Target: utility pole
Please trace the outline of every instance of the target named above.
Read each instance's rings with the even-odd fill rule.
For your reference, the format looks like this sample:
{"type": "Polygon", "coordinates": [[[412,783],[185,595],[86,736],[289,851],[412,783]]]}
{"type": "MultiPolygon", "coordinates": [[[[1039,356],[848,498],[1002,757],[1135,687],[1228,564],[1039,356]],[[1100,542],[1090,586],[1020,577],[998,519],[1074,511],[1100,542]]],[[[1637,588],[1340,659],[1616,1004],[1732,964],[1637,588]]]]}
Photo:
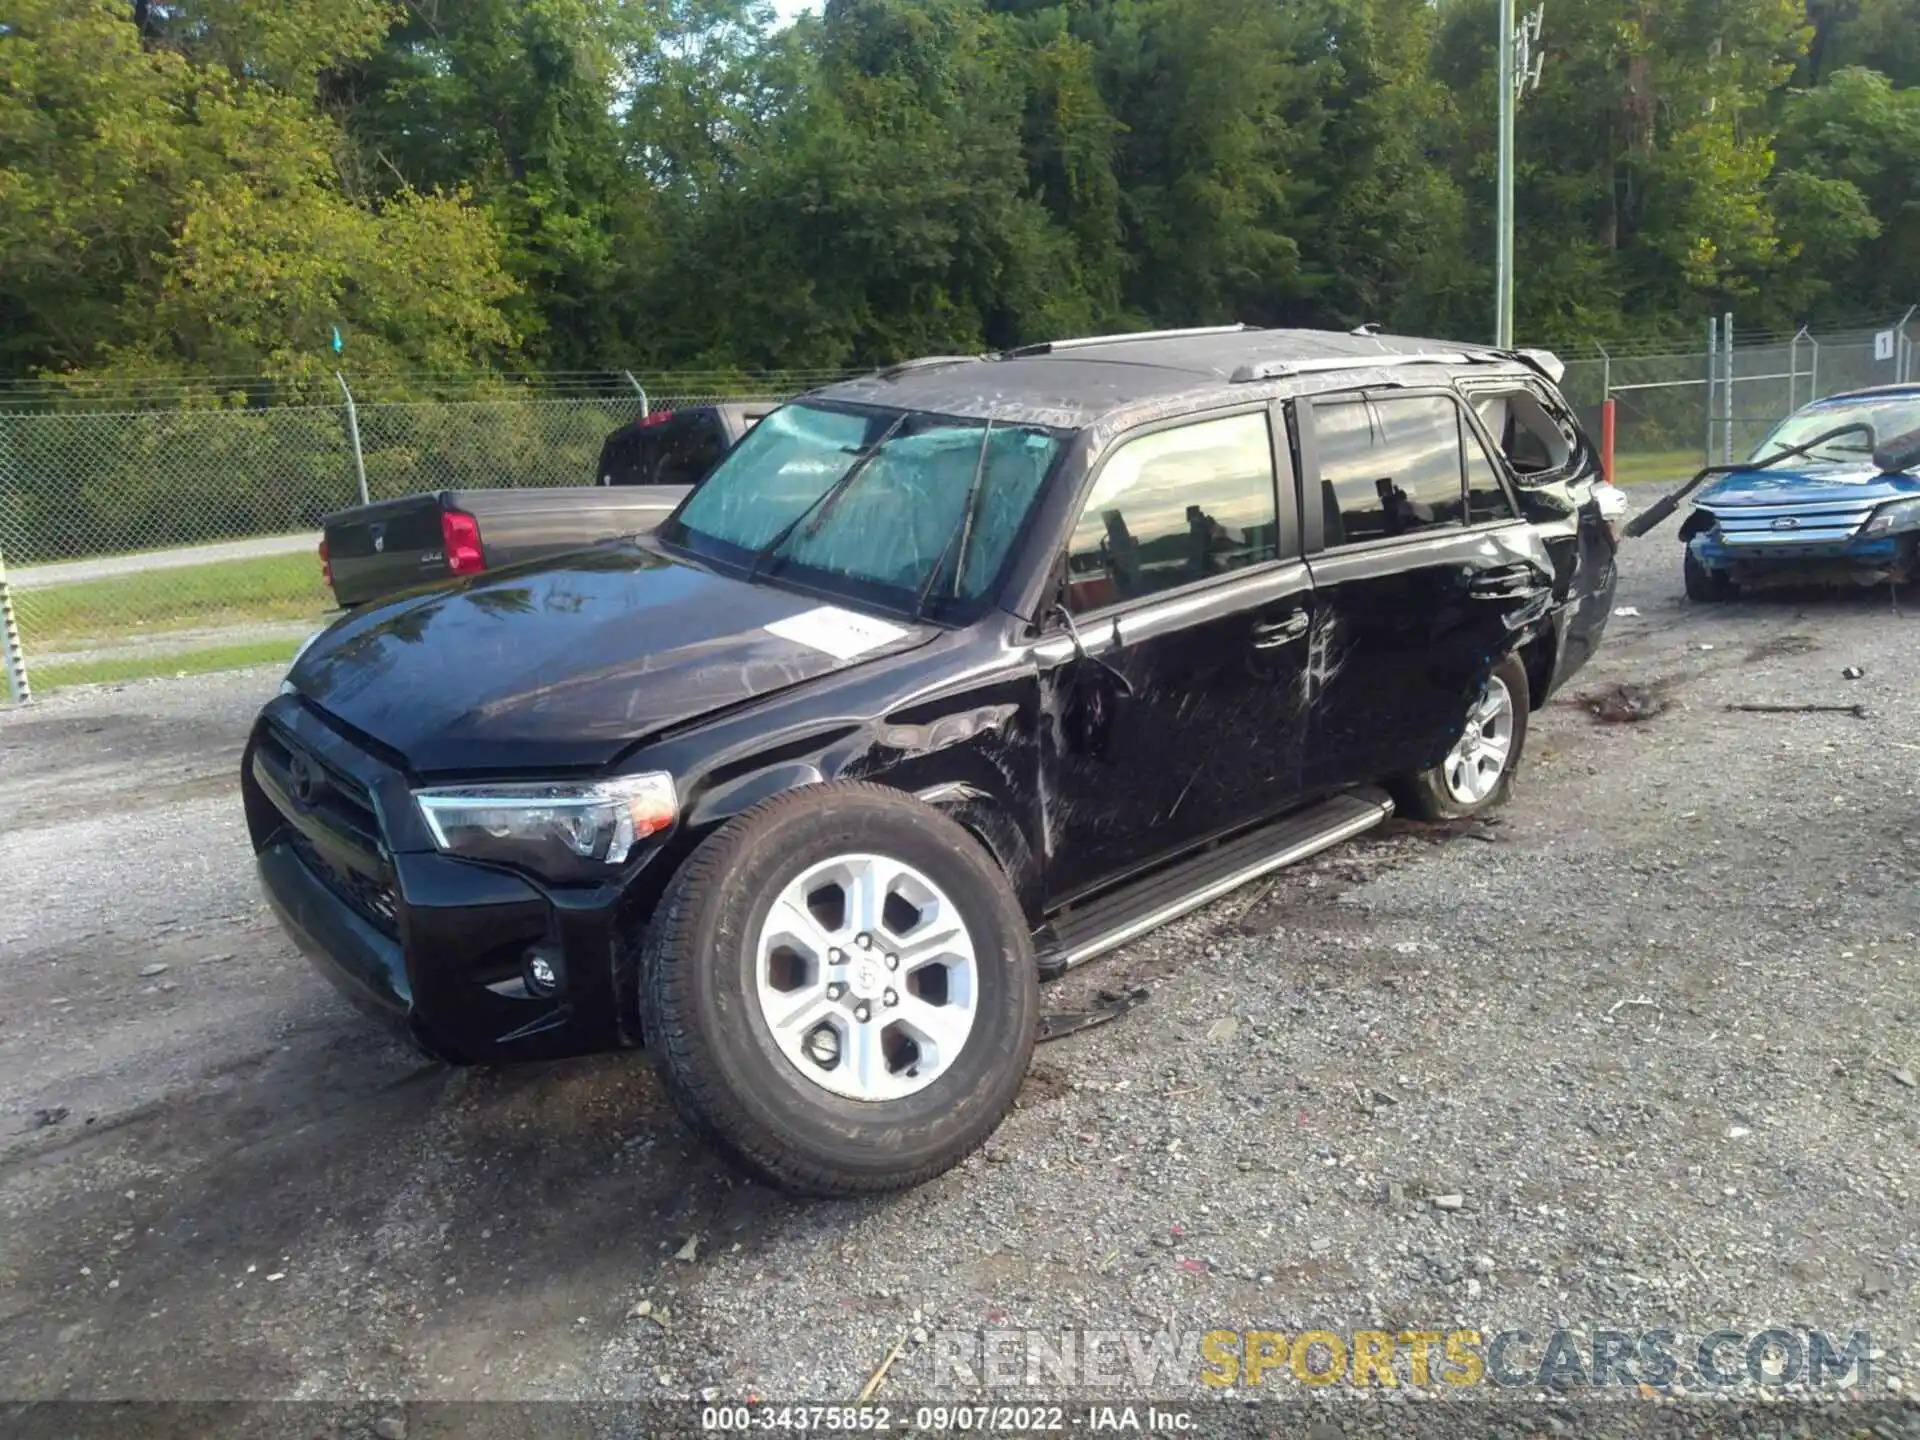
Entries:
{"type": "Polygon", "coordinates": [[[1495,345],[1500,348],[1513,347],[1515,113],[1522,92],[1537,89],[1545,55],[1535,55],[1544,18],[1544,2],[1516,26],[1515,0],[1499,0],[1498,94],[1499,114],[1496,238],[1496,306],[1495,345]]]}

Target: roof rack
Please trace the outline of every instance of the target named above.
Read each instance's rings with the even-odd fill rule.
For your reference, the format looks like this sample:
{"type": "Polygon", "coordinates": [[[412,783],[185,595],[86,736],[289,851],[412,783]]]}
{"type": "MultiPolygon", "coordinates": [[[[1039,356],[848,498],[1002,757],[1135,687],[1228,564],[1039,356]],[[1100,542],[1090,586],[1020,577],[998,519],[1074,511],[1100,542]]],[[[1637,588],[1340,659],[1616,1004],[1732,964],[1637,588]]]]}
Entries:
{"type": "Polygon", "coordinates": [[[1231,383],[1247,383],[1284,378],[1307,373],[1421,364],[1462,364],[1493,363],[1505,358],[1497,353],[1481,351],[1431,351],[1414,353],[1348,356],[1303,360],[1273,360],[1254,362],[1238,367],[1231,376],[1231,383]]]}
{"type": "Polygon", "coordinates": [[[1001,353],[1003,358],[1011,358],[1044,355],[1058,351],[1073,350],[1145,340],[1160,340],[1241,333],[1258,328],[1242,323],[1228,325],[1120,333],[1043,342],[1015,348],[1001,353]]]}

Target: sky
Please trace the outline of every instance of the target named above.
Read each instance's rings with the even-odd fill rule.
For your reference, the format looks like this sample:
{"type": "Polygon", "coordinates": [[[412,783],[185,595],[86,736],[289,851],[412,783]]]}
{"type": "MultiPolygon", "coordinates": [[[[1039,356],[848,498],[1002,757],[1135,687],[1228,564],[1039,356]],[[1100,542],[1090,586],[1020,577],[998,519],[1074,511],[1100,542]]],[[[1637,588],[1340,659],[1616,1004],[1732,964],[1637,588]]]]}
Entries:
{"type": "Polygon", "coordinates": [[[803,12],[818,12],[822,0],[774,0],[774,5],[777,16],[782,23],[790,21],[803,12]]]}

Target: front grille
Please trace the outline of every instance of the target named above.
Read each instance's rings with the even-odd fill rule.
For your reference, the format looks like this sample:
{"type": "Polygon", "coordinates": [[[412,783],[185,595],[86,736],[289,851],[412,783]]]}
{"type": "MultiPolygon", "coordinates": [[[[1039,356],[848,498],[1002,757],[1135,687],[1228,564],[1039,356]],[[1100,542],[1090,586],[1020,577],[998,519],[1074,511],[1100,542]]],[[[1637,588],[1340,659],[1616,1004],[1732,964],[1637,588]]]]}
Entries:
{"type": "Polygon", "coordinates": [[[274,771],[284,790],[291,795],[291,773],[296,756],[307,763],[325,783],[324,790],[312,806],[332,822],[332,828],[348,832],[365,850],[370,860],[378,856],[381,850],[379,822],[370,792],[359,782],[296,741],[276,725],[268,725],[262,733],[257,750],[258,758],[274,771]]]}
{"type": "Polygon", "coordinates": [[[1730,546],[1775,547],[1844,543],[1849,541],[1883,500],[1858,500],[1840,494],[1829,500],[1797,504],[1702,507],[1716,520],[1720,543],[1730,546]]]}
{"type": "Polygon", "coordinates": [[[359,916],[389,936],[398,937],[396,897],[375,803],[365,785],[303,744],[277,724],[270,723],[260,732],[255,749],[255,764],[283,798],[276,801],[292,848],[309,870],[359,916]],[[304,795],[296,777],[307,781],[304,795]]]}
{"type": "Polygon", "coordinates": [[[332,863],[303,835],[296,831],[289,831],[291,846],[307,868],[357,914],[388,936],[398,938],[398,927],[394,890],[392,886],[374,878],[332,863]]]}

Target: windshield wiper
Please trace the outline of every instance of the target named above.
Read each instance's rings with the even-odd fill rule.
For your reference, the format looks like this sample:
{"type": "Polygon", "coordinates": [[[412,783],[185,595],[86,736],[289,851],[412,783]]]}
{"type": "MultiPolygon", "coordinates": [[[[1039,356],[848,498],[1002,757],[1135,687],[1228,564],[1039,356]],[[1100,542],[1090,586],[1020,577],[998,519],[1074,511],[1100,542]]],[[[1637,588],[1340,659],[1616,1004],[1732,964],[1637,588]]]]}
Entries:
{"type": "Polygon", "coordinates": [[[885,445],[904,426],[907,416],[903,414],[876,440],[859,452],[848,470],[780,530],[770,541],[753,555],[746,578],[749,583],[755,580],[765,564],[775,556],[804,522],[817,513],[822,521],[833,505],[885,445]]]}
{"type": "Polygon", "coordinates": [[[915,615],[922,614],[933,589],[943,571],[948,554],[952,553],[956,538],[959,546],[949,598],[957,597],[961,583],[977,515],[993,422],[989,418],[985,427],[975,467],[963,505],[961,527],[949,540],[931,569],[916,598],[915,615]]]}

